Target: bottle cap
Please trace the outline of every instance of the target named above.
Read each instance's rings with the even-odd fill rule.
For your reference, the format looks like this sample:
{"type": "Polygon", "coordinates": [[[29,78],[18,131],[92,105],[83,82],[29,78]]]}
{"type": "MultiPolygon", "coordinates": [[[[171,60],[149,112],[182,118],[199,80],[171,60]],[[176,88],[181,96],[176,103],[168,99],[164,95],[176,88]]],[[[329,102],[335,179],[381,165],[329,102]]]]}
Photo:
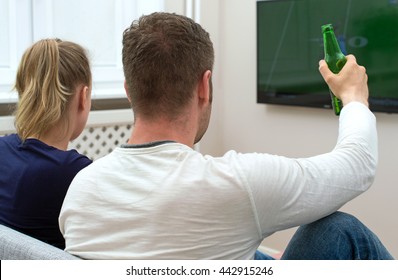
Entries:
{"type": "Polygon", "coordinates": [[[332,24],[326,24],[321,26],[323,34],[325,32],[332,31],[333,29],[333,28],[332,24]]]}

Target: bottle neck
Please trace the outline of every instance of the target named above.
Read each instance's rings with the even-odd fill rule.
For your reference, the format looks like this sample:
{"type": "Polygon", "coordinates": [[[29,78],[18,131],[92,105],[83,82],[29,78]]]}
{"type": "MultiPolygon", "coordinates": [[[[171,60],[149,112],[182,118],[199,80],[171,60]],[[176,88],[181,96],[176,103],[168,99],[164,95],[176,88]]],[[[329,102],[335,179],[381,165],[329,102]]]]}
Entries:
{"type": "Polygon", "coordinates": [[[335,35],[333,31],[327,31],[323,34],[324,38],[324,48],[325,54],[331,55],[339,53],[342,53],[339,45],[335,35]]]}

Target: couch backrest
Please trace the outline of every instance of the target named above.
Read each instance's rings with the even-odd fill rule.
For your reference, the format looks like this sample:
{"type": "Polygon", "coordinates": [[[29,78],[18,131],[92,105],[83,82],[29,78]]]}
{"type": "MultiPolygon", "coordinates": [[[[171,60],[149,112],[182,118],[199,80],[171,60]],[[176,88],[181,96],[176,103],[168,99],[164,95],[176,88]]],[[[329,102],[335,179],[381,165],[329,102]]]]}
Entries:
{"type": "Polygon", "coordinates": [[[78,258],[60,249],[12,229],[3,225],[0,225],[0,260],[78,260],[78,258]]]}

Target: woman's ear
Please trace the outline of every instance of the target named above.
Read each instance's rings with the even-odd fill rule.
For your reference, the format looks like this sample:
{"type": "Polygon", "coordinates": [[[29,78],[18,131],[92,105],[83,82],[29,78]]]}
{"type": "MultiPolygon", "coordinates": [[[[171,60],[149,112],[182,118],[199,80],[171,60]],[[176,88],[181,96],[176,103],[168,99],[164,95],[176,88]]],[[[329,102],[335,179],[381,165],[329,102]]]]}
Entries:
{"type": "Polygon", "coordinates": [[[79,99],[79,109],[83,110],[89,110],[92,108],[88,108],[86,107],[91,107],[91,92],[90,87],[82,85],[78,93],[79,95],[78,101],[79,99]]]}

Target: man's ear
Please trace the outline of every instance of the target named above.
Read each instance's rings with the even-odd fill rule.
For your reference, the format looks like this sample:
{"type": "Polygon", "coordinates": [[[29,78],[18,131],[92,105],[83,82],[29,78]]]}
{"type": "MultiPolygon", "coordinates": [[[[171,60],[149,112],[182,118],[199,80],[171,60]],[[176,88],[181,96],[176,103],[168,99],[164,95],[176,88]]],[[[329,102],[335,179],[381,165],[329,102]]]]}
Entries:
{"type": "Polygon", "coordinates": [[[127,83],[125,79],[124,84],[124,86],[125,92],[130,103],[131,103],[130,97],[128,93],[129,92],[128,89],[127,83]]]}
{"type": "Polygon", "coordinates": [[[209,70],[208,70],[204,72],[200,81],[199,80],[198,92],[198,96],[200,100],[207,102],[211,102],[211,78],[212,72],[209,70]]]}

